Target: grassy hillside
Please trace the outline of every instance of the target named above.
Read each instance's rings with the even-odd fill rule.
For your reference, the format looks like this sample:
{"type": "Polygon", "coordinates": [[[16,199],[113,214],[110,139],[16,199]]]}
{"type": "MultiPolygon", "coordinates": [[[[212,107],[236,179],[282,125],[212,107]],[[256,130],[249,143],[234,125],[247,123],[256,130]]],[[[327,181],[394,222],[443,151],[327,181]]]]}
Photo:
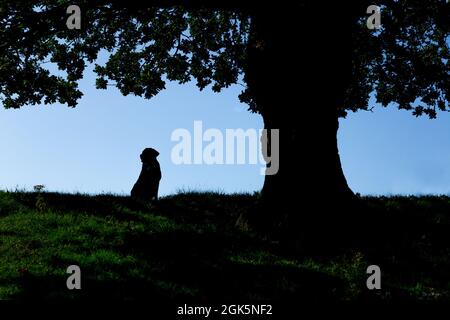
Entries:
{"type": "Polygon", "coordinates": [[[446,197],[401,197],[363,198],[369,209],[380,215],[379,236],[371,247],[357,246],[325,255],[315,255],[296,252],[282,240],[257,232],[247,220],[248,213],[257,201],[257,195],[225,195],[214,193],[185,193],[163,198],[156,204],[149,206],[138,204],[125,197],[106,195],[92,196],[48,193],[0,192],[0,299],[52,298],[77,299],[103,298],[132,299],[160,298],[202,301],[221,300],[315,299],[358,300],[401,299],[450,300],[450,199],[446,197]],[[366,267],[371,264],[379,264],[382,270],[382,290],[374,292],[366,289],[366,267]],[[66,268],[73,264],[80,265],[82,272],[82,290],[69,291],[66,287],[66,268]]]}

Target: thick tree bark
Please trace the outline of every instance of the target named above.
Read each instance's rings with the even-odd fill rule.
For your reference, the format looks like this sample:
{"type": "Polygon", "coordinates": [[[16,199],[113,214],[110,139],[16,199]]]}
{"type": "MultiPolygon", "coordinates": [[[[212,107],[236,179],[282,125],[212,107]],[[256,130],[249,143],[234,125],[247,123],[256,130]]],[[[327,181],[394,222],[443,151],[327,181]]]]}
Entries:
{"type": "Polygon", "coordinates": [[[253,37],[250,42],[248,62],[245,79],[264,120],[265,129],[280,129],[280,166],[277,175],[266,176],[263,191],[263,208],[271,214],[286,217],[290,225],[294,225],[301,230],[320,225],[326,231],[325,224],[332,224],[345,213],[335,212],[354,202],[355,196],[348,186],[342,168],[337,146],[338,116],[338,108],[342,107],[346,87],[351,77],[351,45],[352,11],[346,11],[338,6],[327,15],[320,8],[311,6],[262,9],[253,13],[253,37]],[[331,19],[339,16],[340,11],[344,26],[331,19]],[[326,221],[323,221],[327,209],[326,221]]]}

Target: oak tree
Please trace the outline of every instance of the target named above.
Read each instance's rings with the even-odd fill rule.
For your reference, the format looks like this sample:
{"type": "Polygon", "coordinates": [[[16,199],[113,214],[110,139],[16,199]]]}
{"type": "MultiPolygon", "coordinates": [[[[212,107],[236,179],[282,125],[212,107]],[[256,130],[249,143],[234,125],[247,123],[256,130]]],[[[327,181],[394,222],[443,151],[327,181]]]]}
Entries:
{"type": "Polygon", "coordinates": [[[131,94],[150,99],[164,89],[168,80],[184,83],[194,80],[200,90],[208,87],[217,92],[241,81],[245,87],[239,97],[241,101],[247,103],[250,111],[260,113],[267,129],[280,129],[280,168],[278,174],[266,177],[262,195],[269,207],[280,214],[284,209],[297,216],[313,216],[314,212],[297,205],[299,201],[317,203],[324,197],[331,203],[344,203],[354,198],[342,171],[337,145],[338,119],[351,111],[367,110],[371,93],[383,105],[411,111],[414,116],[426,115],[433,119],[441,111],[449,111],[450,89],[450,55],[449,51],[450,11],[446,0],[381,0],[376,3],[381,9],[381,29],[367,29],[367,9],[373,1],[335,1],[329,4],[316,1],[205,1],[168,0],[146,1],[29,0],[23,1],[1,0],[0,5],[0,97],[5,108],[19,108],[24,105],[60,102],[74,108],[82,95],[77,86],[88,64],[96,62],[101,52],[107,53],[107,63],[96,64],[97,88],[105,89],[110,85],[116,86],[124,96],[131,94]],[[81,29],[67,27],[67,8],[77,4],[81,10],[81,29]],[[45,62],[54,62],[62,72],[50,71],[45,62]]]}

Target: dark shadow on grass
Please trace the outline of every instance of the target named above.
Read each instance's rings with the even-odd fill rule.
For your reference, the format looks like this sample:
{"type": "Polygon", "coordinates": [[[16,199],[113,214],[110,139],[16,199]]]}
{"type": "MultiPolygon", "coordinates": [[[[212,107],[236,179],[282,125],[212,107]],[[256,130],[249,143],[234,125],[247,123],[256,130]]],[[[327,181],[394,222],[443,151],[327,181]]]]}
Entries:
{"type": "MultiPolygon", "coordinates": [[[[66,287],[66,277],[37,277],[27,273],[18,280],[23,290],[12,299],[93,299],[144,300],[168,300],[209,302],[244,301],[281,301],[286,299],[327,300],[338,300],[345,284],[340,279],[322,273],[288,265],[276,265],[268,263],[245,263],[232,260],[233,250],[238,248],[235,258],[240,259],[239,253],[244,248],[251,252],[258,249],[258,244],[251,239],[239,238],[213,233],[198,234],[185,231],[176,231],[154,234],[140,234],[127,237],[127,247],[123,253],[134,256],[136,263],[131,264],[82,267],[82,291],[69,291],[66,287]],[[116,280],[104,280],[105,276],[112,272],[118,276],[116,280]],[[139,268],[139,276],[129,271],[134,268],[139,268]]],[[[59,260],[55,261],[53,266],[65,267],[77,261],[59,260]]]]}
{"type": "Polygon", "coordinates": [[[88,300],[131,300],[197,302],[205,303],[247,301],[275,301],[296,300],[300,299],[310,301],[339,300],[343,289],[343,282],[336,278],[321,273],[292,267],[263,265],[258,266],[234,263],[228,263],[219,268],[212,266],[206,267],[205,263],[189,260],[177,265],[169,266],[164,275],[171,280],[167,281],[162,277],[145,280],[128,276],[114,280],[101,280],[93,277],[98,271],[89,275],[89,270],[86,270],[81,290],[67,290],[65,283],[67,278],[46,276],[36,277],[31,275],[18,280],[22,291],[10,298],[14,300],[45,300],[49,299],[88,300]]]}
{"type": "Polygon", "coordinates": [[[46,208],[57,212],[66,213],[85,213],[90,215],[102,217],[109,216],[113,216],[119,220],[142,220],[136,213],[139,212],[149,212],[151,207],[148,205],[134,200],[127,196],[105,195],[95,195],[93,196],[81,194],[64,194],[49,192],[40,193],[30,192],[22,193],[9,193],[19,204],[34,210],[36,209],[36,200],[39,195],[43,198],[46,208]]]}

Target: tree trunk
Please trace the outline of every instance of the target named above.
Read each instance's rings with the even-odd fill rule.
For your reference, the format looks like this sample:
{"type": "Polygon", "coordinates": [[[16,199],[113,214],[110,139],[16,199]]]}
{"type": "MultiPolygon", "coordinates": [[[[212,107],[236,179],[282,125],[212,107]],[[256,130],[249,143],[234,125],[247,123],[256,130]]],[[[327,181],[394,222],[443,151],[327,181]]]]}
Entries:
{"type": "Polygon", "coordinates": [[[327,13],[311,6],[261,10],[253,14],[252,35],[249,48],[249,56],[245,78],[250,92],[263,118],[266,129],[279,129],[280,143],[279,170],[276,175],[266,176],[262,193],[263,207],[270,215],[286,217],[290,226],[295,225],[296,230],[306,230],[316,226],[324,231],[346,213],[336,212],[354,201],[355,196],[348,186],[343,172],[337,147],[338,115],[338,108],[342,107],[346,87],[351,77],[351,17],[346,17],[352,12],[345,12],[342,4],[327,13]],[[333,10],[343,10],[343,24],[331,18],[339,17],[339,13],[333,10]]]}

